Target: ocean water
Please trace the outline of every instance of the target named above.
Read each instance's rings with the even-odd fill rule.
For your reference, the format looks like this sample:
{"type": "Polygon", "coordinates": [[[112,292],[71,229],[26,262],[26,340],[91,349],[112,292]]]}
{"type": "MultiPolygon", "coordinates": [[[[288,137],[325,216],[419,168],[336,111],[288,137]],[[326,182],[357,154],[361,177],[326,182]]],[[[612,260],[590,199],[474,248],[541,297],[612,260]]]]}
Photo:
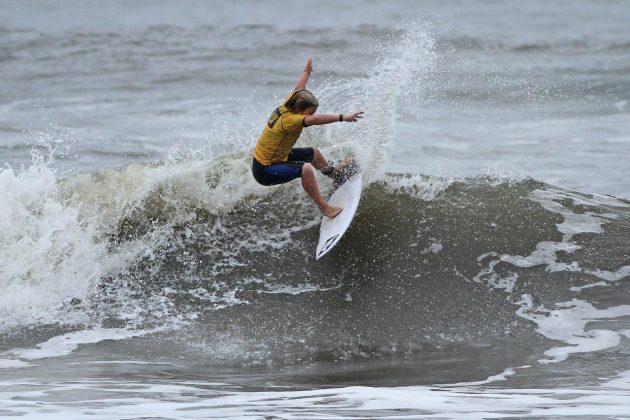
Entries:
{"type": "MultiPolygon", "coordinates": [[[[512,418],[630,418],[630,90],[630,9],[625,1],[521,2],[465,1],[277,2],[111,1],[0,2],[0,416],[27,418],[512,418]],[[314,260],[320,216],[297,182],[275,187],[260,187],[250,175],[251,151],[270,111],[291,88],[308,55],[315,58],[309,87],[320,98],[320,112],[366,111],[362,122],[306,128],[298,144],[318,147],[333,160],[354,156],[363,168],[365,187],[357,215],[342,241],[320,261],[314,260]]],[[[331,189],[327,179],[319,177],[324,191],[331,189]]]]}

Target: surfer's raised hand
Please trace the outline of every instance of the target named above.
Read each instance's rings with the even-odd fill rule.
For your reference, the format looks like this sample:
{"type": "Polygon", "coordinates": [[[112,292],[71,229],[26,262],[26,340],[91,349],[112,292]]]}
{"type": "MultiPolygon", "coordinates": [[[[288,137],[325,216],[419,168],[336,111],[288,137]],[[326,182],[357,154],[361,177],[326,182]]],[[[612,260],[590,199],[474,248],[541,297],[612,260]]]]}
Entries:
{"type": "Polygon", "coordinates": [[[341,118],[343,122],[355,122],[359,120],[357,119],[363,118],[363,116],[364,112],[362,110],[361,112],[357,112],[348,114],[343,114],[341,118]]]}
{"type": "Polygon", "coordinates": [[[313,65],[313,59],[312,57],[308,57],[303,71],[306,72],[308,72],[310,74],[313,70],[312,63],[313,65]]]}
{"type": "Polygon", "coordinates": [[[294,91],[306,89],[307,82],[310,75],[313,70],[312,65],[313,60],[312,57],[308,57],[304,69],[298,78],[295,85],[293,89],[294,91]]]}

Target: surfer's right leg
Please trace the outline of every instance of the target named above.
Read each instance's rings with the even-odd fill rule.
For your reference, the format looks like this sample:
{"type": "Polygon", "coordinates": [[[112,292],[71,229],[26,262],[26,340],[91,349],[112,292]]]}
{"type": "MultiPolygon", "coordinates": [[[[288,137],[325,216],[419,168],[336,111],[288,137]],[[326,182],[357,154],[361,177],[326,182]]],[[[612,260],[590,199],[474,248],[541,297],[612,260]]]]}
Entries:
{"type": "Polygon", "coordinates": [[[321,193],[315,177],[314,167],[310,162],[315,162],[319,167],[327,165],[327,163],[320,152],[316,149],[310,148],[294,148],[289,156],[288,161],[284,162],[267,165],[262,165],[253,158],[252,170],[254,177],[259,184],[266,185],[276,185],[288,182],[297,178],[301,178],[302,185],[304,189],[315,202],[324,216],[333,218],[340,213],[342,208],[329,205],[321,193]]]}
{"type": "Polygon", "coordinates": [[[338,215],[342,210],[342,208],[329,205],[321,193],[315,177],[315,171],[313,166],[309,163],[305,163],[302,167],[301,180],[303,188],[315,202],[324,216],[332,218],[338,215]]]}
{"type": "Polygon", "coordinates": [[[327,160],[318,148],[306,147],[308,148],[294,148],[289,156],[289,160],[295,159],[304,161],[301,174],[302,184],[305,191],[311,196],[318,206],[322,214],[327,217],[336,217],[343,209],[339,207],[330,206],[321,193],[315,175],[314,169],[318,170],[327,176],[331,176],[333,172],[332,162],[327,160]]]}

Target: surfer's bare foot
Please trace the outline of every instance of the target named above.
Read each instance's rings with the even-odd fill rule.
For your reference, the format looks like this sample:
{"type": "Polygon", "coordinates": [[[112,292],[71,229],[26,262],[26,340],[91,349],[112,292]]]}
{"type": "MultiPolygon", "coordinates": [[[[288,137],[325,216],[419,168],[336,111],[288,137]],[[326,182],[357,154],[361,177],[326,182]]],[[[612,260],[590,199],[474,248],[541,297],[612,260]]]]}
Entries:
{"type": "Polygon", "coordinates": [[[325,216],[331,218],[333,218],[337,216],[343,209],[340,207],[327,206],[326,208],[321,209],[321,213],[325,216]]]}

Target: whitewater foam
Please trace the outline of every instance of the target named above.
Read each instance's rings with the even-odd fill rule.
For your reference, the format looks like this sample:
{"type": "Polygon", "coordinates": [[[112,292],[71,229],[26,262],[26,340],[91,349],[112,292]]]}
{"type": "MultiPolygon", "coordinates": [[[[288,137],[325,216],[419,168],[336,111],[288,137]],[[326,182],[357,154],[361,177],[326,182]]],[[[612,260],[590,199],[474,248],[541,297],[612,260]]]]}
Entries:
{"type": "Polygon", "coordinates": [[[0,170],[0,192],[4,199],[0,205],[0,291],[0,328],[37,323],[70,322],[76,323],[87,321],[80,311],[64,311],[60,306],[72,300],[85,301],[95,283],[113,262],[107,253],[106,244],[94,239],[98,235],[93,221],[79,218],[78,208],[63,206],[58,199],[55,172],[44,166],[34,165],[18,175],[11,169],[0,170]]]}
{"type": "MultiPolygon", "coordinates": [[[[627,394],[630,372],[626,371],[594,387],[551,387],[542,389],[532,388],[487,388],[482,385],[462,384],[432,386],[386,387],[353,386],[321,389],[289,391],[284,390],[256,391],[225,390],[221,384],[182,381],[172,384],[157,384],[136,381],[131,390],[111,381],[74,381],[71,385],[52,381],[45,387],[14,381],[2,381],[3,388],[10,391],[0,392],[0,401],[5,402],[4,409],[13,414],[20,412],[26,418],[36,418],[44,413],[35,403],[53,390],[57,398],[46,403],[46,416],[69,416],[88,415],[96,419],[127,416],[195,418],[256,418],[279,415],[289,419],[310,418],[353,418],[357,417],[451,419],[533,417],[627,416],[627,394]],[[18,386],[22,397],[18,403],[10,399],[18,386]],[[106,397],[94,396],[95,391],[106,397]],[[107,398],[107,404],[102,403],[102,398],[107,398]]],[[[507,369],[503,374],[497,375],[499,381],[510,375],[507,369]]]]}

